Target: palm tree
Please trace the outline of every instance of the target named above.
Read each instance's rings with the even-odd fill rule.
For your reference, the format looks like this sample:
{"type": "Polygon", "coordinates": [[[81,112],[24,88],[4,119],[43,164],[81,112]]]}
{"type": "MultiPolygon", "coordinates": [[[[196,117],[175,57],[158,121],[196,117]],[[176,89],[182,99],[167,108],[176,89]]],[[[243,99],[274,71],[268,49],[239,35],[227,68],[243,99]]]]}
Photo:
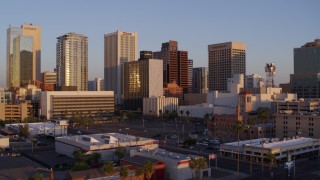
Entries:
{"type": "Polygon", "coordinates": [[[192,173],[192,178],[193,180],[193,176],[195,169],[196,171],[197,166],[197,162],[195,158],[191,158],[191,160],[189,162],[189,167],[192,173]]]}
{"type": "Polygon", "coordinates": [[[146,179],[148,180],[151,179],[152,175],[154,172],[154,168],[153,163],[149,160],[147,160],[144,165],[143,168],[146,175],[146,179]]]}
{"type": "Polygon", "coordinates": [[[187,119],[187,128],[188,130],[187,130],[189,134],[189,121],[190,121],[189,119],[190,111],[189,110],[186,111],[187,119]]]}
{"type": "MultiPolygon", "coordinates": [[[[249,128],[255,124],[256,123],[255,119],[251,118],[249,118],[248,121],[248,130],[249,134],[250,144],[252,144],[252,134],[249,128]]],[[[252,146],[250,146],[250,175],[252,175],[252,146]]]]}
{"type": "MultiPolygon", "coordinates": [[[[180,117],[182,117],[184,112],[183,110],[180,110],[180,117]]],[[[180,121],[181,121],[181,120],[180,119],[180,121]]]]}
{"type": "Polygon", "coordinates": [[[262,176],[263,178],[264,168],[264,151],[263,153],[264,149],[264,131],[263,126],[265,122],[265,121],[267,118],[267,113],[266,109],[259,109],[258,116],[258,117],[262,122],[262,127],[261,131],[262,131],[261,133],[262,137],[261,146],[262,144],[261,153],[261,162],[262,176]]]}
{"type": "Polygon", "coordinates": [[[144,168],[142,167],[138,167],[140,168],[136,168],[135,171],[135,176],[139,178],[137,179],[140,179],[140,176],[144,174],[144,168]]]}
{"type": "Polygon", "coordinates": [[[268,156],[268,158],[270,161],[270,175],[271,179],[273,175],[272,169],[272,165],[273,166],[276,160],[276,158],[275,154],[273,154],[270,152],[268,156]]]}
{"type": "Polygon", "coordinates": [[[83,162],[84,161],[84,157],[83,153],[79,150],[75,150],[74,152],[73,150],[73,156],[76,162],[83,162]]]}
{"type": "Polygon", "coordinates": [[[199,158],[197,158],[196,164],[197,162],[197,167],[199,174],[199,180],[202,180],[202,175],[201,170],[207,168],[207,162],[205,158],[201,157],[199,158]]]}
{"type": "Polygon", "coordinates": [[[120,169],[120,173],[119,173],[121,178],[126,179],[127,176],[128,178],[128,169],[125,167],[121,167],[120,169]]]}
{"type": "Polygon", "coordinates": [[[110,176],[114,175],[115,171],[115,168],[112,162],[109,161],[103,165],[103,170],[108,177],[109,180],[110,176]]]}
{"type": "Polygon", "coordinates": [[[138,136],[137,135],[135,139],[136,141],[137,151],[139,149],[138,142],[139,142],[141,138],[138,136]]]}
{"type": "Polygon", "coordinates": [[[166,119],[168,122],[169,116],[170,111],[169,110],[165,110],[166,119]]]}
{"type": "Polygon", "coordinates": [[[235,129],[237,133],[238,151],[237,149],[238,153],[237,151],[237,176],[239,177],[240,160],[240,147],[239,143],[240,139],[240,134],[242,130],[243,132],[244,127],[241,121],[237,120],[235,125],[234,126],[235,129]]]}

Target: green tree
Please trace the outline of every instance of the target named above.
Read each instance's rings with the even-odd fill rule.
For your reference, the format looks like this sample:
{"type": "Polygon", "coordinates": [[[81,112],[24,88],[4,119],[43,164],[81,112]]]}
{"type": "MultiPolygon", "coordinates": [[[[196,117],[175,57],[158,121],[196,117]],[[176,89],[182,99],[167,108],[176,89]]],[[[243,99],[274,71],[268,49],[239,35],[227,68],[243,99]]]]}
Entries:
{"type": "Polygon", "coordinates": [[[139,180],[141,175],[144,175],[144,168],[143,167],[139,167],[135,169],[135,175],[138,179],[139,180]]]}
{"type": "Polygon", "coordinates": [[[120,169],[120,173],[119,173],[121,178],[126,179],[124,178],[128,177],[128,169],[125,167],[121,167],[120,169]]]}
{"type": "Polygon", "coordinates": [[[101,154],[98,153],[94,153],[90,155],[91,166],[92,165],[99,164],[101,159],[101,154]]]}
{"type": "Polygon", "coordinates": [[[192,179],[194,179],[194,173],[197,168],[197,160],[195,158],[191,158],[191,160],[189,162],[189,167],[192,173],[192,179]]]}
{"type": "Polygon", "coordinates": [[[120,158],[121,160],[124,156],[126,152],[126,149],[123,147],[119,147],[115,150],[115,154],[118,158],[118,162],[120,162],[120,158]]]}
{"type": "Polygon", "coordinates": [[[237,120],[234,126],[235,130],[237,134],[238,149],[237,152],[238,150],[237,155],[237,176],[239,177],[240,160],[240,147],[239,143],[240,139],[240,134],[244,129],[244,124],[243,126],[242,121],[237,120]]]}
{"type": "Polygon", "coordinates": [[[149,160],[147,160],[144,165],[143,168],[146,175],[146,179],[148,180],[151,179],[152,175],[154,172],[154,167],[153,163],[149,160]]]}
{"type": "Polygon", "coordinates": [[[183,144],[190,146],[195,145],[197,141],[198,140],[193,139],[189,137],[186,137],[184,140],[183,144]]]}
{"type": "Polygon", "coordinates": [[[31,178],[33,180],[44,180],[45,179],[43,174],[39,173],[34,174],[31,178]]]}
{"type": "Polygon", "coordinates": [[[115,174],[115,168],[112,162],[109,161],[105,163],[102,168],[104,172],[108,177],[108,179],[111,178],[109,177],[115,174]]]}
{"type": "Polygon", "coordinates": [[[24,137],[26,139],[30,137],[29,128],[28,124],[24,124],[26,125],[20,125],[19,128],[19,136],[24,137]]]}

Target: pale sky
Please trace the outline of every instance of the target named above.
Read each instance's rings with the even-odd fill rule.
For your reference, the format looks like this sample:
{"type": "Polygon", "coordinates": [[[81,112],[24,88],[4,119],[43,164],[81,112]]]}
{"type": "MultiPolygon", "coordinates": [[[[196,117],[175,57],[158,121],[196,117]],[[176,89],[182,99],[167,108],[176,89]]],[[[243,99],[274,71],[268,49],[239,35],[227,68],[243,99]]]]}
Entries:
{"type": "Polygon", "coordinates": [[[65,0],[43,1],[39,0],[25,1],[12,0],[1,2],[0,11],[0,87],[5,87],[6,65],[6,30],[10,25],[17,27],[24,23],[31,23],[42,27],[42,71],[53,71],[56,61],[56,38],[68,32],[76,32],[87,36],[89,44],[89,80],[99,77],[103,77],[104,56],[103,47],[103,35],[118,30],[133,32],[138,32],[138,50],[144,50],[159,51],[162,43],[172,39],[178,41],[180,50],[185,50],[189,52],[189,58],[194,60],[194,67],[208,67],[208,58],[207,45],[212,44],[233,41],[246,43],[247,49],[247,74],[257,73],[265,76],[264,67],[267,62],[275,62],[277,67],[275,84],[289,82],[289,74],[293,72],[293,48],[301,46],[320,37],[320,10],[320,1],[314,0],[305,1],[291,0],[273,0],[265,1],[247,0],[237,1],[225,0],[221,1],[207,0],[195,1],[175,0],[160,0],[156,1],[144,0],[134,1],[130,0],[114,1],[97,0],[93,1],[83,0],[65,0]]]}

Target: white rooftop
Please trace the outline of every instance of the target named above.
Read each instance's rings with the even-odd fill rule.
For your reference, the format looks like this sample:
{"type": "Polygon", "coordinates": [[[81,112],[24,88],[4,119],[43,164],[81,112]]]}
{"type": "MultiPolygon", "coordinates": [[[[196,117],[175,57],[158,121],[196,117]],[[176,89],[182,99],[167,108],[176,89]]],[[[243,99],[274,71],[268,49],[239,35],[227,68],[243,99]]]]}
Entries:
{"type": "MultiPolygon", "coordinates": [[[[57,137],[56,140],[74,142],[80,143],[80,144],[88,146],[95,145],[115,144],[122,143],[126,143],[135,142],[137,141],[137,137],[135,136],[128,135],[116,133],[105,133],[103,134],[95,134],[83,135],[65,136],[61,137],[57,137]]],[[[146,140],[151,140],[151,139],[140,137],[139,138],[138,136],[139,140],[138,142],[146,140]]]]}
{"type": "MultiPolygon", "coordinates": [[[[281,140],[278,138],[263,138],[264,142],[264,148],[270,149],[275,148],[281,148],[294,146],[304,144],[306,143],[320,141],[319,139],[308,138],[304,137],[294,137],[293,139],[289,138],[281,140]]],[[[256,139],[243,141],[239,141],[239,146],[247,146],[258,147],[262,147],[261,141],[262,143],[262,138],[258,139],[256,139]]],[[[238,142],[233,142],[231,143],[226,143],[223,145],[227,145],[234,146],[238,147],[238,142]]]]}
{"type": "Polygon", "coordinates": [[[165,149],[155,148],[153,149],[141,148],[140,147],[139,152],[150,155],[148,156],[151,157],[158,159],[155,157],[164,158],[180,161],[183,160],[190,160],[192,158],[197,158],[201,156],[191,155],[189,155],[177,153],[166,151],[165,149]]]}

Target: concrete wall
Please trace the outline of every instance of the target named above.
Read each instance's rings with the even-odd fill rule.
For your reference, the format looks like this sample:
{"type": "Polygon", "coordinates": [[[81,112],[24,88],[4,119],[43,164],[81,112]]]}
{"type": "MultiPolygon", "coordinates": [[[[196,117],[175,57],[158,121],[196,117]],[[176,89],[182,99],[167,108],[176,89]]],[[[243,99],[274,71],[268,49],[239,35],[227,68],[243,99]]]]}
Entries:
{"type": "Polygon", "coordinates": [[[0,134],[0,148],[9,148],[9,137],[1,136],[0,134]]]}

